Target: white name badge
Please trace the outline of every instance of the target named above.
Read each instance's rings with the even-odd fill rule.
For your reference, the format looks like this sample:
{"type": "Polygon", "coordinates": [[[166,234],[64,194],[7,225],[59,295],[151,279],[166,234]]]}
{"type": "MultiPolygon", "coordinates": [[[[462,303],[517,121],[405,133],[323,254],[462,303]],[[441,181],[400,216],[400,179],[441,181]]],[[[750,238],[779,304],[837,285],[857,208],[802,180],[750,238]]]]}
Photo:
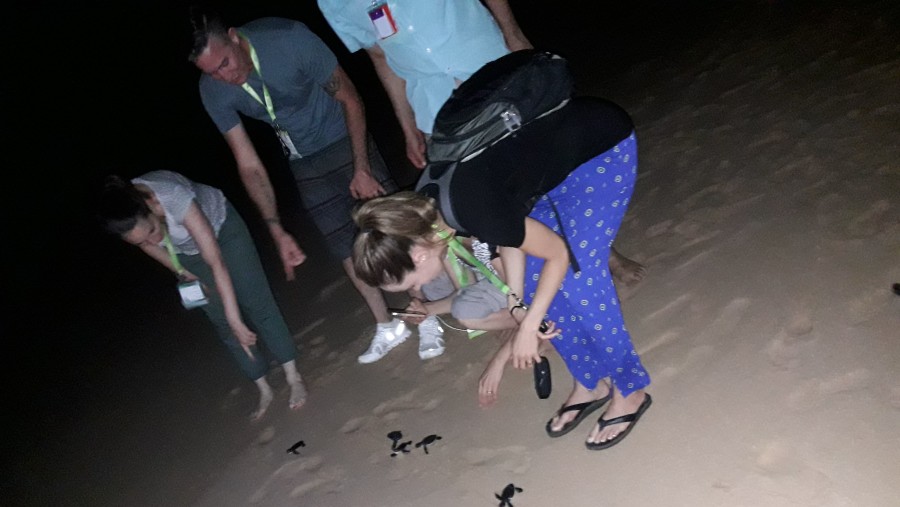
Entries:
{"type": "Polygon", "coordinates": [[[372,22],[379,39],[384,39],[396,33],[397,29],[389,8],[385,2],[381,2],[368,10],[369,17],[372,22]]]}
{"type": "Polygon", "coordinates": [[[197,279],[195,281],[179,283],[178,288],[182,301],[183,306],[187,309],[190,309],[202,306],[208,304],[208,299],[203,291],[201,284],[197,279]]]}
{"type": "Polygon", "coordinates": [[[288,156],[291,160],[295,159],[302,158],[302,157],[296,149],[287,131],[284,130],[279,127],[275,127],[275,130],[282,145],[285,155],[288,156]]]}

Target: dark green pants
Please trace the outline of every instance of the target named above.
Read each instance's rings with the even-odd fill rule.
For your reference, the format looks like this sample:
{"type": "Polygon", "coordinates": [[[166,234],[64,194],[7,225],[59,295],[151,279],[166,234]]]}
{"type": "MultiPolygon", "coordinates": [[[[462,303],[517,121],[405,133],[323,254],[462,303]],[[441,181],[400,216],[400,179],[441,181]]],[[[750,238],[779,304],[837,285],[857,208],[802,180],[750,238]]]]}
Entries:
{"type": "Polygon", "coordinates": [[[268,370],[268,360],[259,346],[260,341],[281,365],[295,359],[295,344],[271,291],[251,236],[244,222],[233,206],[227,203],[227,217],[218,235],[218,243],[231,278],[244,323],[257,334],[258,344],[250,348],[255,358],[249,357],[233,334],[227,321],[221,299],[213,289],[215,285],[211,268],[205,263],[200,254],[192,255],[179,254],[179,259],[186,269],[198,276],[209,289],[209,304],[202,307],[208,318],[214,325],[220,338],[242,370],[253,381],[264,376],[268,370]]]}

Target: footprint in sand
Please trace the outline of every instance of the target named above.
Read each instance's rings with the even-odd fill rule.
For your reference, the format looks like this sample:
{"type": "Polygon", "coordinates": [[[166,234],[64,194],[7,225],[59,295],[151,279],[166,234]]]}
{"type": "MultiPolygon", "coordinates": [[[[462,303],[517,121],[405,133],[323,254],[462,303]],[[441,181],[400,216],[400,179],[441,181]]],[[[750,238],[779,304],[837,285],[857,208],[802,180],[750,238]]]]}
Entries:
{"type": "Polygon", "coordinates": [[[261,445],[265,445],[271,442],[274,438],[276,434],[275,428],[272,426],[268,426],[260,432],[256,439],[257,444],[261,445]]]}
{"type": "Polygon", "coordinates": [[[340,277],[339,279],[331,283],[319,291],[318,297],[315,299],[318,301],[322,301],[327,299],[332,296],[332,294],[345,285],[349,282],[349,278],[344,277],[340,277]]]}
{"type": "Polygon", "coordinates": [[[669,219],[646,228],[645,232],[644,234],[646,238],[652,238],[663,234],[667,232],[671,226],[674,220],[669,219]]]}
{"type": "Polygon", "coordinates": [[[778,485],[777,490],[785,494],[785,499],[792,504],[805,505],[847,505],[843,502],[834,502],[836,495],[834,488],[834,481],[826,474],[815,468],[805,459],[802,451],[783,441],[776,440],[766,443],[755,459],[755,465],[760,485],[749,484],[753,489],[768,484],[768,488],[760,489],[771,489],[771,481],[778,485]]]}
{"type": "Polygon", "coordinates": [[[344,424],[339,430],[340,433],[346,434],[350,434],[355,432],[359,430],[365,423],[369,417],[364,416],[351,419],[344,424]]]}
{"type": "Polygon", "coordinates": [[[321,318],[309,324],[293,335],[294,340],[298,341],[308,333],[321,325],[325,322],[326,318],[321,318]]]}
{"type": "Polygon", "coordinates": [[[869,237],[874,235],[883,230],[884,218],[891,206],[889,200],[880,200],[873,203],[865,210],[849,221],[847,231],[853,237],[869,237]]]}
{"type": "Polygon", "coordinates": [[[859,209],[858,204],[841,195],[831,193],[822,198],[818,204],[818,224],[835,235],[848,238],[866,238],[882,233],[888,229],[888,213],[891,209],[890,201],[883,199],[871,203],[864,209],[859,209]],[[847,217],[852,217],[848,221],[847,217]]]}
{"type": "Polygon", "coordinates": [[[339,431],[344,434],[350,434],[355,432],[377,418],[386,421],[394,421],[401,417],[403,412],[413,410],[424,412],[431,412],[440,406],[442,402],[442,398],[432,398],[425,400],[420,400],[416,399],[417,392],[414,391],[398,397],[381,403],[372,410],[372,415],[357,417],[349,420],[341,427],[339,431]]]}
{"type": "Polygon", "coordinates": [[[765,352],[774,367],[784,369],[789,369],[795,366],[797,361],[802,357],[801,347],[813,340],[808,335],[813,332],[814,326],[810,316],[804,312],[800,312],[793,317],[783,331],[777,334],[765,347],[765,352]]]}
{"type": "Polygon", "coordinates": [[[531,458],[527,453],[527,447],[523,446],[512,446],[503,448],[478,448],[469,450],[465,452],[465,459],[470,466],[479,467],[490,467],[493,471],[497,469],[517,475],[525,474],[530,468],[531,462],[531,458]]]}
{"type": "Polygon", "coordinates": [[[865,368],[857,368],[857,369],[846,372],[824,380],[820,381],[818,385],[818,391],[823,395],[830,395],[858,391],[866,388],[870,385],[872,376],[871,372],[865,368]]]}
{"type": "Polygon", "coordinates": [[[646,315],[642,320],[644,323],[663,318],[667,320],[674,315],[682,313],[682,310],[686,304],[690,303],[693,298],[692,293],[685,293],[670,301],[662,307],[646,315]]]}
{"type": "Polygon", "coordinates": [[[847,306],[850,322],[855,325],[861,324],[871,319],[888,306],[894,297],[889,289],[886,287],[879,289],[874,289],[864,294],[860,295],[848,302],[847,306]]]}
{"type": "MultiPolygon", "coordinates": [[[[858,368],[823,379],[815,378],[807,380],[798,385],[788,394],[787,399],[788,405],[797,410],[807,410],[819,405],[828,404],[834,395],[846,393],[851,393],[869,388],[872,383],[872,374],[867,368],[858,368]]],[[[897,408],[900,408],[900,388],[898,388],[897,408]]]]}
{"type": "Polygon", "coordinates": [[[252,504],[257,504],[272,496],[280,494],[285,490],[289,490],[288,496],[293,499],[316,490],[322,490],[326,493],[336,492],[342,490],[345,473],[340,467],[322,468],[323,460],[318,456],[310,456],[290,460],[274,471],[259,488],[255,490],[248,500],[252,504]],[[298,481],[302,481],[299,486],[294,486],[298,481]]]}
{"type": "Polygon", "coordinates": [[[751,304],[751,299],[739,297],[732,300],[723,308],[720,314],[712,323],[708,325],[705,334],[711,333],[718,336],[729,336],[734,330],[742,319],[747,310],[751,304]]]}
{"type": "Polygon", "coordinates": [[[680,335],[680,333],[672,330],[667,330],[651,340],[644,346],[639,348],[638,353],[639,355],[643,356],[655,349],[675,342],[680,335]]]}
{"type": "Polygon", "coordinates": [[[398,418],[401,414],[401,412],[413,410],[425,411],[425,412],[433,410],[440,405],[441,400],[438,398],[433,398],[426,400],[420,400],[416,398],[419,393],[415,390],[390,400],[381,403],[373,409],[372,414],[377,417],[381,417],[387,420],[392,420],[398,418]]]}
{"type": "Polygon", "coordinates": [[[342,468],[335,466],[336,467],[324,468],[315,470],[312,478],[301,484],[293,488],[288,495],[291,499],[296,499],[311,493],[320,491],[327,494],[332,494],[341,492],[344,488],[344,479],[346,474],[342,468]]]}
{"type": "Polygon", "coordinates": [[[767,343],[765,348],[765,352],[771,364],[777,368],[786,370],[795,367],[799,357],[799,344],[796,339],[784,333],[781,333],[767,343]]]}

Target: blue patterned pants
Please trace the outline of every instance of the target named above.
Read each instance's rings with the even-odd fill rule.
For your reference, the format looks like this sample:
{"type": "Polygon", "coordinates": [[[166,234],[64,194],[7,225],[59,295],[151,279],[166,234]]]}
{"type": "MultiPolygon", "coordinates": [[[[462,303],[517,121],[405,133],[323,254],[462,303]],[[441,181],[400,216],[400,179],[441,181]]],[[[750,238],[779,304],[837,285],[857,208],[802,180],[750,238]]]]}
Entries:
{"type": "MultiPolygon", "coordinates": [[[[572,253],[579,264],[580,272],[574,272],[571,266],[548,310],[548,316],[564,332],[551,341],[575,379],[589,390],[594,389],[600,380],[608,377],[624,396],[649,385],[650,377],[642,365],[627,331],[608,264],[611,247],[624,216],[637,177],[637,143],[633,132],[614,147],[578,167],[561,183],[538,201],[529,216],[543,223],[567,239],[572,253]]],[[[525,292],[533,299],[544,260],[529,256],[526,265],[525,292]]]]}

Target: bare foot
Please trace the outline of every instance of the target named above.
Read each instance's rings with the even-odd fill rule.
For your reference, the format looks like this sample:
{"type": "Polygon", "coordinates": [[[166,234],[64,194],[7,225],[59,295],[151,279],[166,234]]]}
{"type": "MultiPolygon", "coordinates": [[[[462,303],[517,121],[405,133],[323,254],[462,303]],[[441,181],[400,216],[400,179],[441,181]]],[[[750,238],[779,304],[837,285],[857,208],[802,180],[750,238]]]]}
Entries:
{"type": "Polygon", "coordinates": [[[265,414],[273,398],[272,392],[266,383],[264,388],[260,386],[260,396],[258,408],[250,416],[251,421],[255,422],[260,420],[265,414]]]}
{"type": "MultiPolygon", "coordinates": [[[[574,387],[572,392],[564,404],[567,407],[581,403],[590,402],[601,399],[609,393],[609,387],[605,381],[600,381],[594,390],[588,390],[578,382],[574,382],[574,387]]],[[[554,416],[551,421],[550,428],[553,432],[558,432],[562,430],[564,426],[577,417],[579,412],[573,410],[565,412],[558,416],[554,416]]]]}
{"type": "Polygon", "coordinates": [[[621,255],[615,248],[612,247],[609,260],[609,267],[616,283],[629,287],[641,281],[645,275],[647,271],[645,267],[639,263],[621,255]]]}
{"type": "Polygon", "coordinates": [[[289,406],[291,410],[298,410],[305,404],[307,397],[307,391],[302,380],[298,378],[298,381],[290,384],[291,392],[289,406]]]}
{"type": "MultiPolygon", "coordinates": [[[[608,421],[618,417],[636,413],[646,398],[646,393],[642,390],[636,391],[624,398],[617,389],[614,389],[612,400],[608,408],[604,413],[602,418],[608,421]]],[[[606,426],[601,429],[598,424],[595,424],[587,439],[588,443],[600,444],[613,439],[631,425],[638,421],[626,422],[606,426]]]]}

